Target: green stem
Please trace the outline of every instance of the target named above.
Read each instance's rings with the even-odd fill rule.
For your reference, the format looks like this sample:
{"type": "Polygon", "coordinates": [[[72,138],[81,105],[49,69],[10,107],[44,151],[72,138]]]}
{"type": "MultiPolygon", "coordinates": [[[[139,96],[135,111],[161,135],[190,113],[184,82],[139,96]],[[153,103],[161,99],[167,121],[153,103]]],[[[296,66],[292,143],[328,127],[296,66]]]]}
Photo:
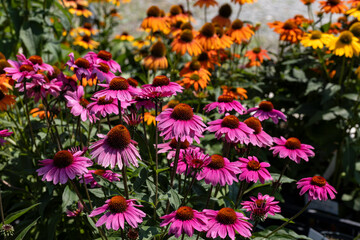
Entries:
{"type": "Polygon", "coordinates": [[[5,220],[4,215],[2,202],[1,189],[0,187],[0,207],[1,219],[3,226],[5,224],[5,220]]]}
{"type": "Polygon", "coordinates": [[[86,193],[89,203],[91,211],[93,210],[93,208],[91,200],[88,189],[86,184],[84,174],[82,177],[83,179],[83,183],[86,193]]]}
{"type": "MultiPolygon", "coordinates": [[[[154,218],[156,218],[156,210],[158,202],[158,132],[157,121],[155,121],[155,185],[156,189],[155,194],[155,203],[154,214],[154,218]]],[[[155,119],[158,115],[158,103],[159,102],[155,101],[155,119]]]]}
{"type": "Polygon", "coordinates": [[[272,197],[277,190],[280,185],[280,181],[286,170],[290,162],[290,159],[288,158],[286,163],[277,181],[275,182],[274,187],[272,191],[271,195],[272,197]]]}
{"type": "Polygon", "coordinates": [[[343,57],[341,69],[339,80],[339,83],[338,83],[341,88],[342,84],[345,68],[345,64],[346,60],[345,54],[343,57]]]}
{"type": "Polygon", "coordinates": [[[238,12],[237,11],[236,19],[239,19],[242,9],[242,6],[244,5],[240,4],[238,12]]]}
{"type": "Polygon", "coordinates": [[[127,178],[126,167],[124,159],[122,159],[123,164],[122,171],[122,175],[124,176],[122,176],[124,183],[123,182],[124,186],[124,187],[126,199],[129,199],[129,195],[127,182],[127,178]]]}

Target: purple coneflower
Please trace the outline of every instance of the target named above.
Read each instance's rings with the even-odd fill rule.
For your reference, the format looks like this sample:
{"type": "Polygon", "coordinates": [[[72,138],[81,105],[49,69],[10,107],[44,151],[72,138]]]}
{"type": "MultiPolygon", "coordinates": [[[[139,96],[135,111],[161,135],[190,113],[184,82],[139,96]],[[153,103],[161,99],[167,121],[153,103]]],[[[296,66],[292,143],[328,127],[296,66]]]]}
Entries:
{"type": "MultiPolygon", "coordinates": [[[[118,181],[120,181],[119,177],[121,177],[121,175],[111,171],[112,170],[107,170],[100,169],[96,170],[89,170],[87,174],[84,174],[85,183],[88,184],[90,184],[91,188],[100,187],[99,183],[95,180],[92,174],[94,174],[102,177],[106,179],[111,182],[118,181]]],[[[81,179],[80,182],[83,182],[81,179]]]]}
{"type": "Polygon", "coordinates": [[[119,114],[118,103],[119,102],[115,99],[110,99],[106,100],[105,97],[100,97],[98,98],[90,98],[95,102],[92,102],[87,105],[87,109],[89,110],[90,114],[100,115],[103,117],[107,117],[105,116],[113,114],[117,115],[119,114]]]}
{"type": "Polygon", "coordinates": [[[244,139],[244,143],[247,145],[250,143],[255,146],[262,147],[270,146],[273,144],[273,140],[271,136],[269,135],[264,131],[263,130],[261,123],[258,119],[254,117],[247,118],[244,122],[248,127],[254,130],[255,131],[251,134],[250,134],[248,139],[244,139]]]}
{"type": "Polygon", "coordinates": [[[262,184],[266,181],[268,180],[272,180],[271,174],[269,172],[266,168],[266,167],[270,167],[270,164],[266,162],[262,162],[260,163],[258,159],[254,156],[250,156],[247,158],[239,158],[239,162],[242,162],[239,166],[241,173],[238,178],[242,181],[245,180],[249,183],[252,182],[256,183],[259,179],[262,184]]]}
{"type": "Polygon", "coordinates": [[[328,200],[328,196],[327,193],[331,197],[329,198],[334,199],[337,192],[334,187],[333,187],[329,184],[327,182],[325,178],[320,176],[313,176],[315,177],[304,178],[298,181],[297,184],[297,188],[301,188],[300,195],[302,195],[308,191],[308,199],[311,200],[320,200],[324,201],[328,200]]]}
{"type": "Polygon", "coordinates": [[[22,64],[19,62],[11,60],[8,60],[8,63],[12,66],[4,68],[5,73],[6,71],[7,76],[11,76],[13,80],[18,81],[16,82],[21,82],[25,79],[32,79],[36,78],[37,79],[41,82],[44,82],[43,76],[41,74],[37,74],[34,69],[32,65],[26,64],[22,64]]]}
{"type": "Polygon", "coordinates": [[[70,57],[70,61],[69,59],[66,64],[70,69],[75,72],[77,79],[81,80],[84,76],[88,80],[91,76],[92,69],[93,67],[87,59],[83,58],[74,59],[74,53],[70,53],[68,56],[70,57]]]}
{"type": "Polygon", "coordinates": [[[25,59],[27,58],[22,54],[20,52],[18,56],[17,54],[17,59],[23,64],[32,65],[36,73],[37,72],[40,70],[46,71],[50,73],[51,75],[54,71],[54,70],[52,66],[43,62],[43,58],[42,60],[41,56],[35,55],[29,57],[29,59],[25,59]]]}
{"type": "Polygon", "coordinates": [[[4,130],[0,130],[0,146],[3,146],[5,143],[7,141],[2,138],[7,137],[8,137],[12,135],[13,133],[14,132],[9,132],[9,130],[5,129],[4,130]]]}
{"type": "Polygon", "coordinates": [[[67,107],[71,108],[71,113],[75,116],[80,116],[80,117],[82,121],[86,121],[88,119],[92,122],[96,121],[97,117],[93,114],[90,114],[89,109],[88,111],[87,107],[89,103],[84,97],[84,91],[83,86],[79,86],[75,92],[72,92],[68,91],[64,97],[66,98],[67,102],[67,107]]]}
{"type": "Polygon", "coordinates": [[[116,77],[111,80],[109,84],[99,84],[99,86],[104,87],[106,88],[104,89],[99,91],[94,94],[93,96],[99,98],[104,96],[105,100],[112,99],[116,99],[122,102],[125,101],[131,101],[133,96],[136,96],[139,92],[140,90],[131,86],[125,78],[121,77],[116,77]]]}
{"type": "Polygon", "coordinates": [[[211,162],[210,156],[208,154],[204,154],[200,149],[201,148],[193,148],[195,149],[190,149],[184,152],[183,157],[178,163],[176,173],[179,174],[192,175],[197,174],[206,166],[211,162]]]}
{"type": "Polygon", "coordinates": [[[259,221],[263,221],[267,218],[268,214],[273,215],[282,211],[278,205],[279,201],[274,201],[275,197],[272,197],[268,195],[263,195],[260,193],[258,193],[258,197],[251,197],[249,198],[253,201],[245,201],[241,203],[241,204],[246,211],[251,212],[250,215],[250,219],[252,220],[259,221]]]}
{"type": "MultiPolygon", "coordinates": [[[[167,157],[169,160],[175,157],[176,153],[177,142],[175,138],[174,138],[170,141],[162,144],[158,144],[158,149],[159,149],[158,153],[164,153],[168,152],[167,157]]],[[[186,139],[184,142],[180,142],[180,148],[179,157],[181,160],[184,153],[185,153],[187,149],[195,149],[196,147],[188,142],[186,139]]]]}
{"type": "Polygon", "coordinates": [[[110,67],[105,63],[100,62],[99,64],[94,64],[93,67],[94,67],[91,74],[96,76],[99,82],[103,82],[105,80],[108,84],[115,76],[115,74],[110,71],[110,67]]]}
{"type": "Polygon", "coordinates": [[[221,114],[234,110],[240,114],[243,114],[246,110],[238,101],[234,100],[234,97],[230,95],[221,95],[220,97],[219,95],[217,102],[209,103],[211,104],[206,105],[204,109],[206,112],[210,112],[212,110],[216,108],[218,108],[218,112],[221,114]]]}
{"type": "Polygon", "coordinates": [[[85,207],[81,204],[80,200],[77,205],[77,209],[76,209],[72,211],[71,211],[67,209],[66,212],[67,217],[74,217],[79,216],[82,212],[84,208],[85,207]]]}
{"type": "Polygon", "coordinates": [[[112,54],[109,52],[104,50],[100,50],[98,54],[94,53],[95,52],[90,52],[85,55],[84,58],[90,61],[95,64],[104,63],[108,65],[113,73],[116,73],[117,71],[121,73],[121,68],[119,64],[116,61],[112,60],[112,54]]]}
{"type": "Polygon", "coordinates": [[[277,124],[278,122],[278,118],[282,119],[282,120],[286,121],[286,117],[281,111],[274,109],[274,107],[272,103],[268,101],[261,101],[258,107],[248,109],[246,113],[250,113],[255,111],[255,113],[253,116],[257,118],[261,121],[263,121],[269,118],[271,118],[274,123],[277,124]]]}
{"type": "Polygon", "coordinates": [[[160,75],[155,77],[152,84],[148,84],[141,86],[145,89],[148,89],[154,92],[158,92],[162,93],[163,92],[168,92],[172,94],[170,95],[176,95],[177,93],[181,93],[183,89],[178,83],[172,82],[171,82],[169,78],[164,75],[160,75]]]}

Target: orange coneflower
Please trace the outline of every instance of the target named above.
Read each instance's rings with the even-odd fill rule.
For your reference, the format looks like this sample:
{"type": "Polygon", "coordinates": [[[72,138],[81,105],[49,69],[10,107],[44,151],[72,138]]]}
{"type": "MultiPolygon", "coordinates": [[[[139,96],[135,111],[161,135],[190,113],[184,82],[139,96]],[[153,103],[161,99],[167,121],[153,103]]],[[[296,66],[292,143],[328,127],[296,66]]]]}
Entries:
{"type": "MultiPolygon", "coordinates": [[[[39,104],[39,106],[38,107],[31,110],[30,111],[30,115],[31,113],[33,118],[38,117],[42,120],[45,119],[45,108],[43,104],[39,104]]],[[[49,119],[51,115],[50,116],[50,111],[49,112],[48,110],[47,115],[49,119]]],[[[54,114],[53,118],[56,118],[56,115],[54,114]]]]}
{"type": "Polygon", "coordinates": [[[154,125],[156,124],[155,115],[155,110],[150,111],[152,112],[145,112],[144,115],[144,120],[147,124],[148,125],[154,125]]]}
{"type": "Polygon", "coordinates": [[[228,4],[224,4],[219,8],[218,15],[216,16],[212,19],[212,23],[219,25],[221,27],[228,27],[232,24],[231,23],[230,17],[232,13],[232,9],[230,5],[228,4]]]}
{"type": "Polygon", "coordinates": [[[160,69],[166,69],[168,66],[168,62],[166,56],[166,48],[164,44],[159,40],[151,46],[150,51],[150,55],[145,58],[144,61],[144,65],[147,69],[151,69],[155,70],[160,69]]]}
{"type": "Polygon", "coordinates": [[[86,7],[88,6],[88,1],[86,0],[59,0],[60,3],[63,4],[64,7],[69,8],[69,7],[76,8],[78,4],[79,4],[86,7]]]}
{"type": "Polygon", "coordinates": [[[72,7],[69,10],[70,13],[73,14],[77,15],[78,16],[84,16],[86,18],[90,17],[91,15],[92,17],[92,12],[85,8],[86,6],[79,4],[77,4],[76,8],[72,7]]]}
{"type": "Polygon", "coordinates": [[[202,27],[199,34],[198,34],[196,38],[201,45],[205,51],[212,50],[217,50],[222,48],[222,44],[219,38],[216,33],[215,28],[215,26],[211,23],[205,23],[202,27]]]}
{"type": "Polygon", "coordinates": [[[181,32],[187,29],[192,31],[194,38],[200,33],[194,29],[193,28],[192,24],[189,22],[185,22],[180,25],[180,29],[176,30],[172,32],[173,37],[177,37],[181,32]]]}
{"type": "Polygon", "coordinates": [[[92,28],[92,24],[87,22],[85,23],[84,23],[83,27],[79,27],[72,30],[71,29],[70,35],[72,36],[76,35],[74,33],[82,34],[85,34],[87,36],[96,35],[99,31],[99,30],[92,28]],[[73,33],[71,32],[75,32],[73,33]]]}
{"type": "Polygon", "coordinates": [[[321,11],[325,12],[326,13],[330,13],[328,12],[335,13],[345,13],[345,11],[349,8],[345,5],[344,1],[340,0],[329,0],[325,1],[321,1],[319,2],[321,6],[321,11]]]}
{"type": "Polygon", "coordinates": [[[275,32],[280,34],[280,40],[285,41],[291,42],[292,43],[296,43],[301,40],[301,38],[303,34],[303,32],[298,26],[295,22],[294,19],[290,19],[284,22],[276,21],[272,23],[268,23],[269,27],[274,28],[275,32]]]}
{"type": "Polygon", "coordinates": [[[256,0],[231,0],[232,2],[239,3],[241,5],[245,4],[246,3],[252,3],[258,1],[256,0]]]}
{"type": "Polygon", "coordinates": [[[15,100],[16,96],[14,95],[9,95],[5,94],[1,89],[0,91],[0,109],[1,111],[5,111],[7,110],[9,106],[14,105],[16,101],[15,100]]]}
{"type": "Polygon", "coordinates": [[[221,86],[222,90],[223,90],[223,94],[221,95],[229,95],[235,98],[236,99],[242,99],[240,100],[246,99],[248,98],[247,94],[247,90],[243,89],[245,88],[237,87],[221,86]]]}
{"type": "Polygon", "coordinates": [[[200,54],[202,50],[201,46],[198,41],[194,38],[192,31],[193,30],[186,29],[181,32],[182,33],[178,37],[174,39],[175,40],[171,43],[172,49],[172,51],[174,51],[179,54],[184,55],[187,51],[190,56],[196,56],[200,54]]]}
{"type": "Polygon", "coordinates": [[[193,5],[195,6],[199,6],[201,8],[205,5],[206,8],[209,8],[211,6],[215,6],[219,4],[215,1],[217,0],[197,0],[195,4],[193,5]]]}
{"type": "Polygon", "coordinates": [[[100,44],[100,43],[93,40],[92,40],[90,36],[86,36],[86,35],[84,36],[80,36],[76,37],[73,43],[75,45],[77,45],[83,47],[85,49],[92,49],[90,50],[97,48],[100,44]]]}
{"type": "Polygon", "coordinates": [[[254,33],[251,29],[249,25],[245,26],[244,27],[244,23],[241,20],[237,19],[233,21],[233,22],[230,29],[227,32],[227,33],[235,43],[240,44],[245,41],[247,41],[251,38],[254,33]]]}
{"type": "Polygon", "coordinates": [[[210,72],[209,75],[205,74],[202,74],[198,71],[194,71],[192,72],[191,72],[184,74],[184,78],[179,81],[177,81],[180,85],[185,87],[187,89],[191,87],[192,85],[196,92],[200,88],[205,89],[206,88],[208,83],[210,80],[210,74],[211,76],[210,72]]]}
{"type": "Polygon", "coordinates": [[[123,19],[122,15],[118,13],[116,9],[114,8],[110,10],[110,14],[108,14],[112,17],[115,17],[121,20],[122,19],[123,19]]]}
{"type": "Polygon", "coordinates": [[[346,2],[352,5],[350,6],[353,7],[351,8],[356,7],[360,4],[360,0],[350,0],[346,2]]]}
{"type": "Polygon", "coordinates": [[[172,5],[170,9],[169,15],[168,18],[171,25],[172,25],[178,22],[178,21],[183,22],[187,22],[189,19],[188,15],[184,14],[184,12],[181,6],[179,5],[172,5]]]}
{"type": "Polygon", "coordinates": [[[12,78],[5,75],[7,74],[4,73],[2,74],[0,74],[0,90],[4,93],[8,93],[8,89],[13,89],[11,83],[12,82],[13,82],[12,78]]]}
{"type": "Polygon", "coordinates": [[[169,24],[164,17],[161,16],[161,10],[156,6],[151,6],[147,11],[147,16],[143,21],[140,27],[146,30],[150,30],[154,32],[158,31],[162,32],[166,34],[170,31],[169,26],[169,24]]]}
{"type": "Polygon", "coordinates": [[[315,2],[315,0],[300,0],[302,1],[304,5],[309,5],[315,2]]]}
{"type": "Polygon", "coordinates": [[[184,67],[180,72],[180,76],[183,76],[188,73],[192,73],[196,71],[201,75],[201,76],[206,75],[210,76],[211,75],[209,71],[202,67],[199,61],[195,60],[191,60],[193,61],[186,63],[184,67]]]}
{"type": "Polygon", "coordinates": [[[230,48],[233,42],[231,38],[232,37],[227,36],[224,32],[222,27],[217,27],[215,28],[216,32],[216,33],[220,39],[222,44],[222,48],[230,48]]]}
{"type": "Polygon", "coordinates": [[[264,59],[265,58],[269,60],[270,58],[267,53],[267,50],[263,49],[259,48],[261,47],[255,47],[257,48],[253,48],[253,49],[246,52],[245,57],[248,57],[251,63],[256,66],[260,66],[264,59]]]}
{"type": "Polygon", "coordinates": [[[127,41],[132,42],[134,39],[134,37],[128,34],[130,33],[126,32],[122,32],[122,34],[120,35],[116,35],[115,38],[116,39],[123,41],[127,41]]]}
{"type": "Polygon", "coordinates": [[[310,20],[304,17],[303,15],[299,14],[297,15],[295,15],[294,18],[293,18],[296,25],[301,26],[309,24],[313,21],[311,20],[310,20]]]}
{"type": "Polygon", "coordinates": [[[214,70],[215,66],[216,65],[220,66],[219,59],[219,55],[218,57],[217,51],[213,50],[212,50],[208,52],[202,52],[197,58],[202,68],[203,67],[205,69],[210,69],[214,70]]]}
{"type": "Polygon", "coordinates": [[[327,32],[327,33],[332,34],[337,34],[341,32],[342,27],[341,23],[337,22],[330,24],[330,26],[327,32]]]}

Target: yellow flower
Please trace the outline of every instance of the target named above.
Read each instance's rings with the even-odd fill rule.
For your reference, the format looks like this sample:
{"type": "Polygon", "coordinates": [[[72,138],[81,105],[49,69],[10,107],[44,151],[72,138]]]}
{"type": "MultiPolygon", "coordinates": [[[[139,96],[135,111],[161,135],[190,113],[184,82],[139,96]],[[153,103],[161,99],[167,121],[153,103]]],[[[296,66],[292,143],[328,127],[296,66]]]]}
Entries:
{"type": "Polygon", "coordinates": [[[154,111],[144,113],[144,121],[148,124],[146,125],[151,125],[151,124],[155,125],[156,121],[155,120],[155,111],[153,110],[154,111]]]}
{"type": "Polygon", "coordinates": [[[127,32],[124,32],[120,35],[116,35],[115,38],[116,39],[123,41],[128,41],[130,42],[134,41],[134,37],[128,34],[127,32]]]}
{"type": "Polygon", "coordinates": [[[74,43],[72,44],[80,46],[86,49],[92,49],[90,50],[97,48],[100,44],[100,43],[93,40],[88,36],[84,35],[86,36],[81,37],[81,36],[76,37],[74,43]]]}
{"type": "Polygon", "coordinates": [[[138,40],[134,42],[133,41],[133,46],[138,47],[136,48],[140,49],[145,46],[149,46],[150,45],[150,41],[138,40]]]}
{"type": "Polygon", "coordinates": [[[359,21],[360,19],[360,5],[359,5],[355,8],[353,8],[347,11],[346,14],[354,17],[358,19],[359,21]]]}
{"type": "Polygon", "coordinates": [[[301,44],[305,47],[311,47],[314,49],[318,48],[322,49],[324,46],[324,45],[328,44],[328,43],[330,39],[329,35],[321,32],[317,30],[316,30],[309,33],[305,33],[301,40],[301,44]]]}
{"type": "Polygon", "coordinates": [[[360,51],[360,46],[358,38],[354,37],[353,33],[349,31],[343,31],[340,35],[339,37],[331,37],[331,38],[328,44],[329,50],[333,51],[334,55],[341,56],[345,55],[345,57],[353,57],[353,55],[358,56],[360,51]]]}

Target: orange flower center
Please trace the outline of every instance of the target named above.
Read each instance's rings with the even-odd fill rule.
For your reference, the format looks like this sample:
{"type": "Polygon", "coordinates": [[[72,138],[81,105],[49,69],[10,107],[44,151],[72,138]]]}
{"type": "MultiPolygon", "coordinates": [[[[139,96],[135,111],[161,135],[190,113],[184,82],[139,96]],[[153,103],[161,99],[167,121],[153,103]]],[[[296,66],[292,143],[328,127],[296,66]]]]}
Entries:
{"type": "Polygon", "coordinates": [[[260,208],[264,206],[262,205],[267,202],[265,201],[260,199],[256,199],[258,200],[255,200],[255,203],[259,209],[260,208]]]}
{"type": "Polygon", "coordinates": [[[108,204],[109,210],[113,213],[121,213],[125,212],[128,206],[125,198],[121,196],[115,196],[111,198],[108,204]]]}
{"type": "Polygon", "coordinates": [[[29,57],[29,59],[33,64],[37,64],[41,65],[43,62],[42,58],[41,57],[37,55],[32,55],[34,56],[29,57]]]}
{"type": "Polygon", "coordinates": [[[314,176],[313,178],[312,176],[311,183],[313,185],[315,185],[321,187],[325,186],[327,183],[326,179],[320,176],[314,176]]]}
{"type": "Polygon", "coordinates": [[[151,6],[147,11],[147,16],[150,17],[159,17],[160,15],[160,9],[156,6],[151,6]]]}
{"type": "Polygon", "coordinates": [[[291,30],[295,28],[296,28],[296,24],[292,21],[290,20],[288,20],[284,23],[283,28],[283,29],[287,30],[291,30]]]}
{"type": "Polygon", "coordinates": [[[198,70],[202,67],[201,66],[200,62],[195,60],[196,61],[192,61],[190,64],[190,69],[194,71],[198,70]]]}
{"type": "Polygon", "coordinates": [[[255,47],[257,48],[253,48],[252,52],[253,50],[253,53],[258,54],[261,52],[261,48],[259,47],[255,47]]]}
{"type": "Polygon", "coordinates": [[[31,65],[25,64],[20,66],[20,71],[22,72],[26,71],[29,72],[34,71],[33,67],[31,65]]]}
{"type": "Polygon", "coordinates": [[[53,158],[53,165],[58,168],[63,168],[67,167],[73,163],[74,158],[72,154],[68,151],[67,150],[64,150],[57,152],[53,158]]]}
{"type": "Polygon", "coordinates": [[[241,20],[237,19],[233,21],[231,28],[234,30],[241,29],[243,26],[243,22],[241,20]]]}
{"type": "Polygon", "coordinates": [[[110,71],[110,67],[105,63],[99,63],[100,67],[99,65],[99,70],[105,73],[108,73],[110,71]]]}
{"type": "Polygon", "coordinates": [[[257,134],[261,132],[262,131],[262,127],[261,123],[258,119],[254,117],[251,117],[247,119],[244,122],[247,126],[255,131],[254,133],[257,134]]]}
{"type": "Polygon", "coordinates": [[[83,26],[85,28],[90,30],[92,27],[91,23],[87,22],[85,22],[83,26]]]}
{"type": "Polygon", "coordinates": [[[192,41],[193,39],[193,35],[192,30],[186,29],[184,30],[183,30],[180,36],[180,39],[183,41],[188,43],[192,41]]]}
{"type": "Polygon", "coordinates": [[[176,219],[178,219],[184,221],[193,219],[194,217],[193,209],[189,207],[185,206],[178,208],[177,212],[176,210],[176,216],[175,214],[176,219]]]}
{"type": "Polygon", "coordinates": [[[258,161],[254,160],[250,160],[247,164],[247,168],[250,170],[254,170],[256,171],[260,169],[260,163],[258,161]]]}
{"type": "Polygon", "coordinates": [[[295,149],[300,149],[301,147],[301,141],[300,143],[299,139],[292,137],[288,139],[287,140],[285,144],[285,146],[286,148],[294,150],[295,149]]]}
{"type": "Polygon", "coordinates": [[[213,24],[211,23],[205,23],[202,27],[200,31],[201,34],[208,38],[212,37],[215,33],[215,28],[213,24]]]}
{"type": "Polygon", "coordinates": [[[170,81],[170,79],[164,75],[159,75],[161,76],[156,76],[153,81],[152,86],[156,87],[161,86],[165,86],[169,85],[170,81]]]}
{"type": "Polygon", "coordinates": [[[227,116],[222,120],[221,125],[222,127],[226,127],[232,129],[238,128],[239,126],[240,121],[239,120],[236,116],[233,115],[229,115],[227,116]]]}
{"type": "Polygon", "coordinates": [[[101,176],[103,176],[106,172],[106,170],[100,169],[96,170],[95,170],[94,174],[101,176]]]}
{"type": "Polygon", "coordinates": [[[136,80],[133,78],[128,78],[127,80],[128,84],[135,88],[139,85],[138,84],[137,80],[136,80]]]}
{"type": "Polygon", "coordinates": [[[231,208],[222,208],[218,213],[216,217],[216,220],[222,224],[226,225],[230,225],[235,223],[237,218],[235,211],[231,208]]]}
{"type": "Polygon", "coordinates": [[[348,31],[345,31],[341,33],[339,37],[340,42],[347,45],[351,44],[352,41],[354,36],[352,32],[348,31]]]}
{"type": "Polygon", "coordinates": [[[97,53],[97,57],[103,60],[107,61],[111,60],[112,56],[113,55],[109,52],[104,50],[100,50],[98,54],[97,53]]]}
{"type": "Polygon", "coordinates": [[[232,9],[230,5],[228,4],[224,4],[220,7],[219,12],[219,14],[220,16],[225,18],[229,18],[232,13],[232,9]]]}
{"type": "Polygon", "coordinates": [[[120,150],[125,148],[130,144],[131,140],[130,132],[128,130],[125,126],[120,124],[114,127],[108,132],[106,141],[111,147],[116,149],[120,149],[120,150]]]}
{"type": "Polygon", "coordinates": [[[89,61],[83,58],[79,58],[75,60],[75,65],[81,68],[83,68],[87,69],[91,66],[90,65],[89,61]]]}
{"type": "Polygon", "coordinates": [[[127,90],[129,88],[129,84],[127,80],[125,78],[121,77],[117,77],[113,78],[110,82],[109,87],[110,90],[127,90]]]}
{"type": "Polygon", "coordinates": [[[259,107],[262,111],[269,112],[273,110],[274,108],[273,104],[269,101],[262,101],[259,105],[259,107]]]}
{"type": "Polygon", "coordinates": [[[170,100],[167,105],[168,105],[168,108],[173,108],[179,104],[180,102],[177,100],[170,100]]]}
{"type": "Polygon", "coordinates": [[[211,161],[209,165],[207,166],[213,169],[219,169],[223,168],[225,164],[224,159],[221,155],[215,154],[211,156],[211,161]]]}
{"type": "Polygon", "coordinates": [[[174,107],[173,112],[172,111],[171,117],[177,120],[191,120],[193,116],[194,115],[193,110],[189,105],[182,103],[181,103],[174,107]]]}
{"type": "Polygon", "coordinates": [[[170,9],[170,12],[171,16],[175,16],[183,12],[182,11],[182,10],[179,5],[172,5],[170,9]]]}
{"type": "Polygon", "coordinates": [[[187,29],[192,30],[193,28],[190,22],[185,22],[187,23],[182,23],[180,27],[181,30],[183,30],[187,29]]]}
{"type": "Polygon", "coordinates": [[[0,89],[0,102],[3,98],[4,100],[5,95],[0,89]]]}
{"type": "Polygon", "coordinates": [[[234,97],[230,95],[222,95],[218,97],[218,102],[227,102],[225,103],[232,102],[234,99],[234,97]]]}
{"type": "Polygon", "coordinates": [[[200,78],[200,76],[198,74],[194,73],[190,76],[190,80],[198,81],[200,78]]]}
{"type": "Polygon", "coordinates": [[[101,97],[97,100],[97,104],[100,105],[105,105],[113,103],[113,99],[106,100],[104,95],[103,97],[101,97]]]}
{"type": "Polygon", "coordinates": [[[156,43],[151,46],[150,51],[151,55],[157,58],[161,58],[161,57],[165,56],[166,52],[166,48],[164,44],[160,41],[157,41],[156,43]]]}
{"type": "Polygon", "coordinates": [[[85,108],[86,108],[89,103],[85,98],[81,98],[80,101],[80,105],[85,108]]]}
{"type": "MultiPolygon", "coordinates": [[[[180,142],[180,149],[187,149],[189,147],[190,143],[185,139],[185,141],[184,142],[180,142]]],[[[175,148],[177,147],[177,143],[178,143],[175,138],[173,138],[170,143],[170,145],[169,143],[170,147],[175,148]]]]}
{"type": "Polygon", "coordinates": [[[312,40],[321,39],[322,34],[323,33],[317,30],[313,31],[311,33],[311,38],[312,40]]]}

